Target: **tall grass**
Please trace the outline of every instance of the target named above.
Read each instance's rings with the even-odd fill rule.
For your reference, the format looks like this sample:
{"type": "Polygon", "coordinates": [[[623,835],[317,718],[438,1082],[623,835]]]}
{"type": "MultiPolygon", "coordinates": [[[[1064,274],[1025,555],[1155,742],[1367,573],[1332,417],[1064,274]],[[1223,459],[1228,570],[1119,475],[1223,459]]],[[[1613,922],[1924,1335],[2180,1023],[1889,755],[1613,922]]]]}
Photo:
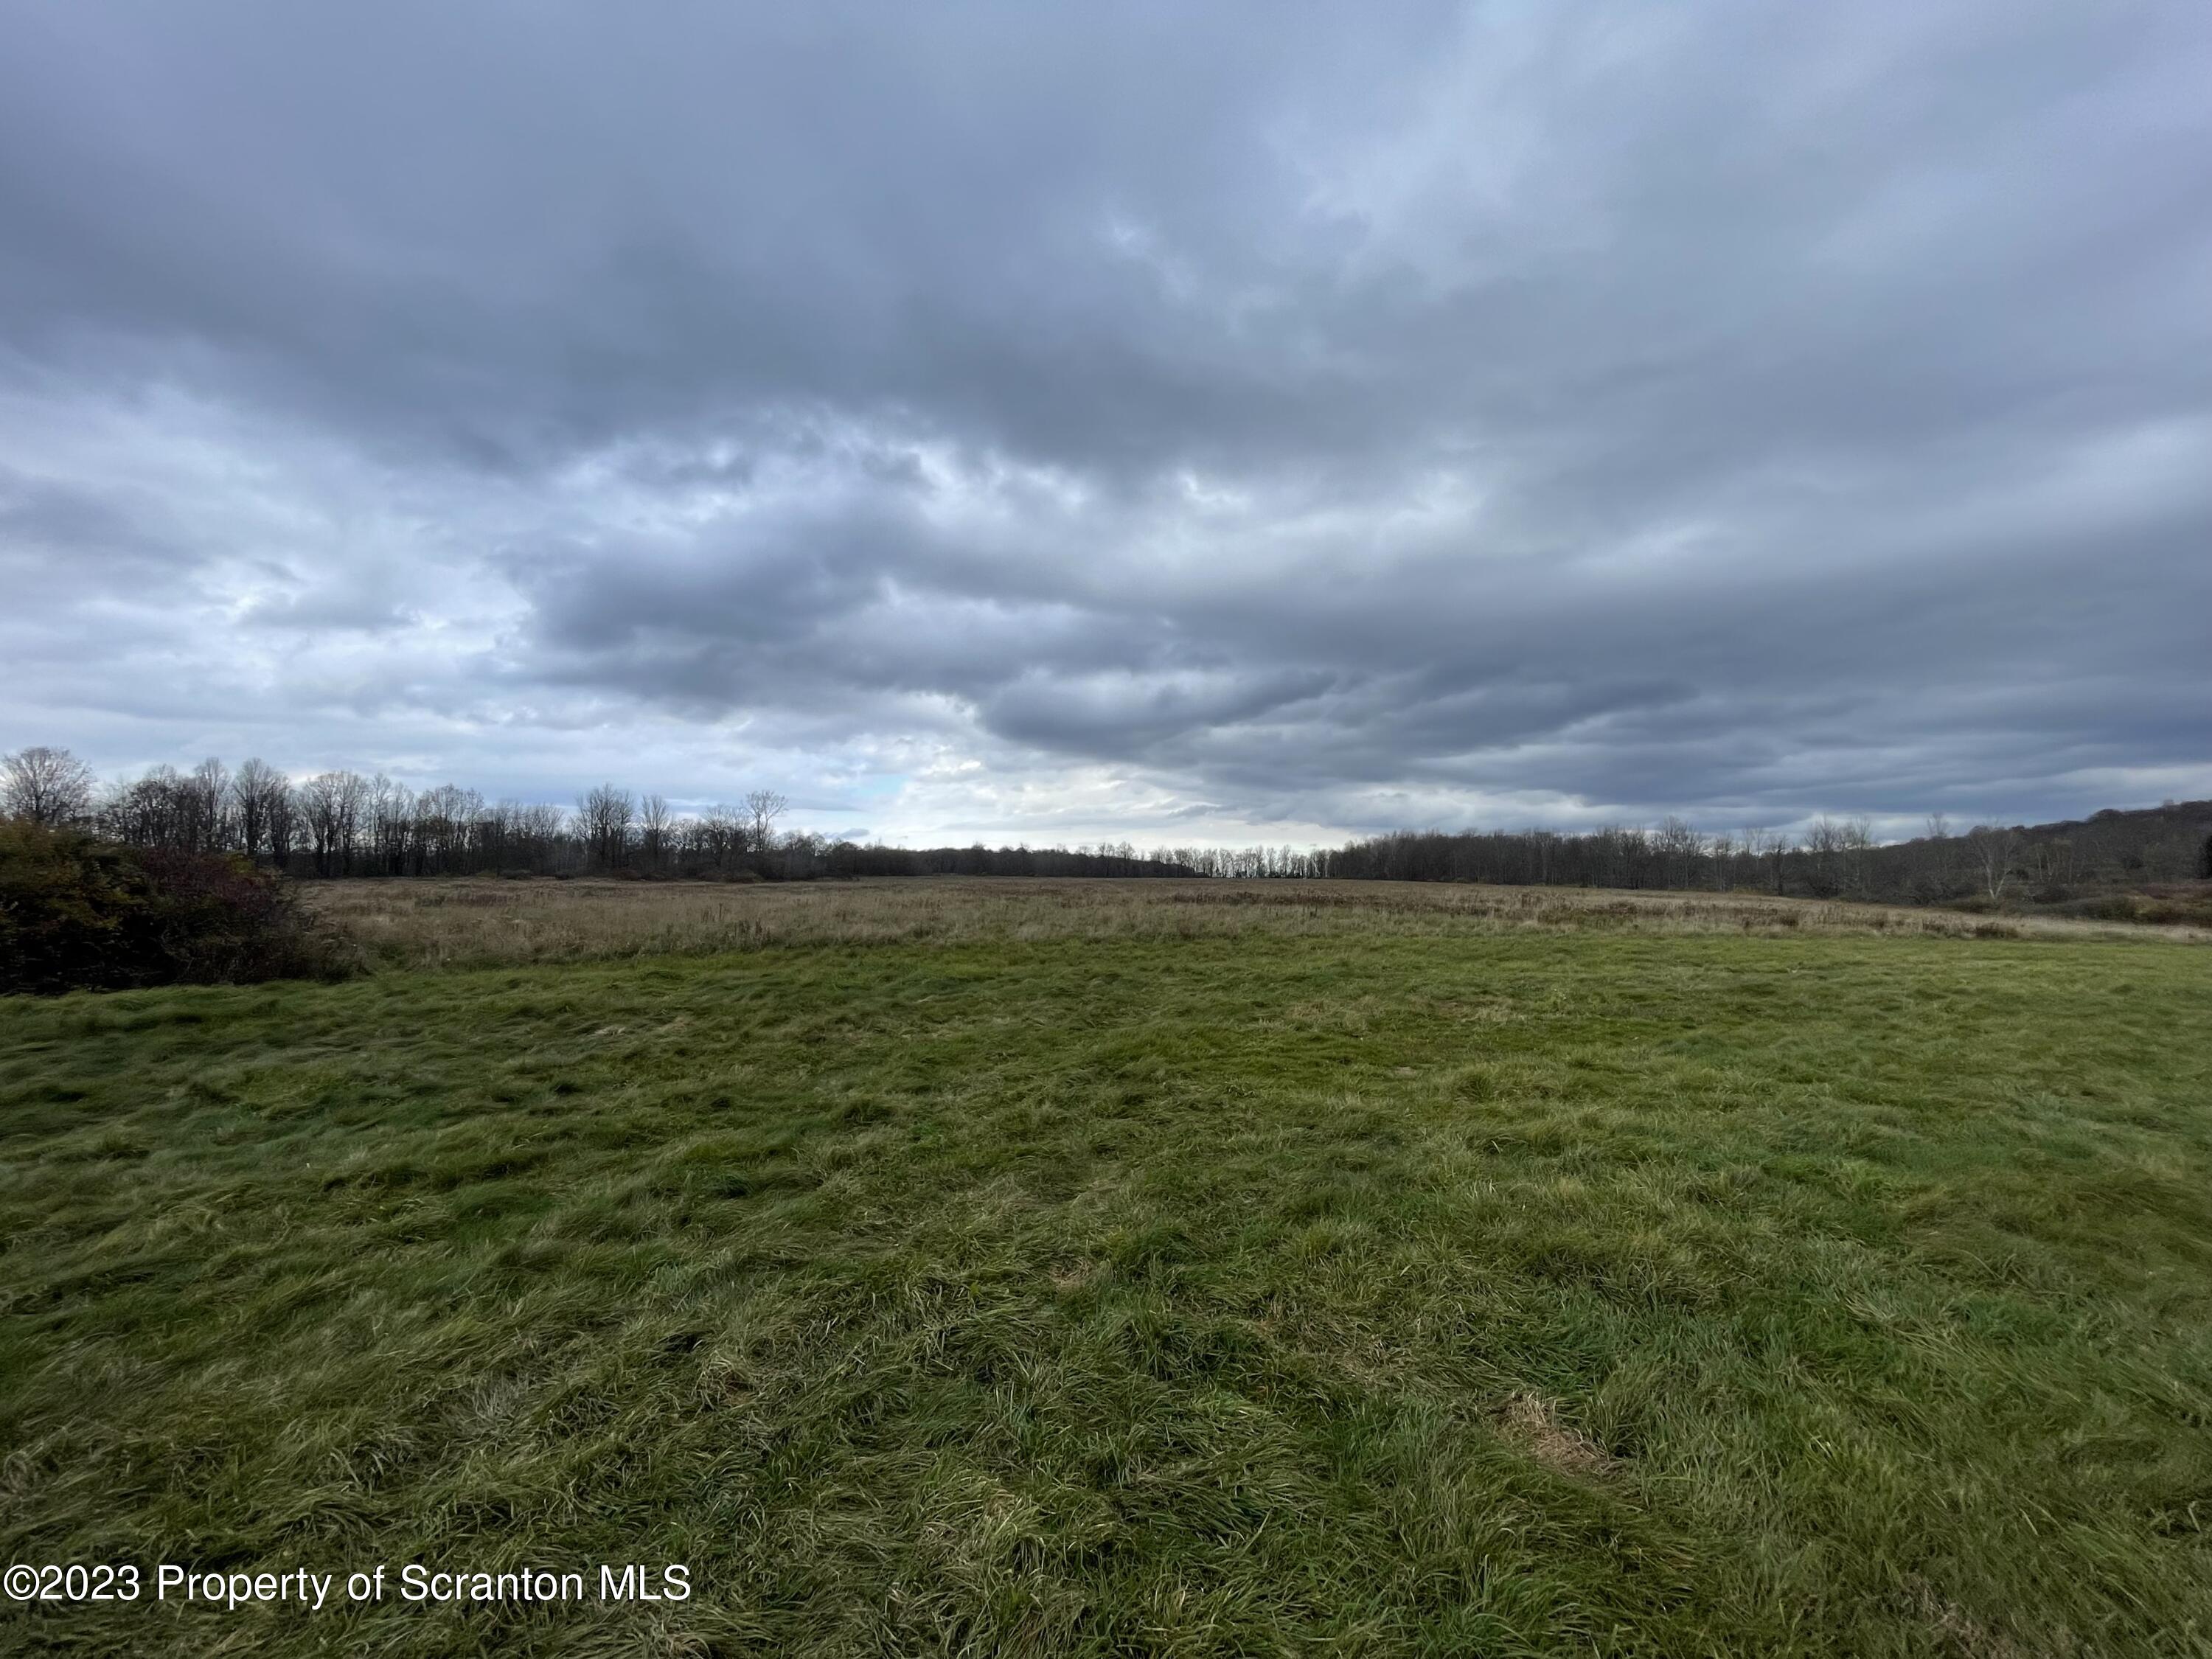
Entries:
{"type": "MultiPolygon", "coordinates": [[[[579,961],[668,953],[708,954],[772,945],[1185,938],[1486,937],[1559,930],[1643,934],[2130,938],[2143,930],[2087,923],[1981,918],[1938,911],[1718,894],[1657,893],[1347,881],[1251,882],[941,878],[744,886],[697,883],[503,881],[494,879],[326,882],[306,889],[318,913],[342,925],[380,963],[401,968],[579,961]]],[[[2167,930],[2167,937],[2212,938],[2202,930],[2167,930]]]]}

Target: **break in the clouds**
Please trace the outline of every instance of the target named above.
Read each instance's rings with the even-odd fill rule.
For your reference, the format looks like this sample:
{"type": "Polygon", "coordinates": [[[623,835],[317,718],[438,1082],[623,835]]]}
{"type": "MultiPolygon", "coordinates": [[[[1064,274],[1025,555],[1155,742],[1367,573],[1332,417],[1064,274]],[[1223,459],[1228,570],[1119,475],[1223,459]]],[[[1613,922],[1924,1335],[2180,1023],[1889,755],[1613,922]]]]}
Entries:
{"type": "Polygon", "coordinates": [[[898,7],[3,1],[0,33],[0,744],[62,742],[109,769],[218,751],[560,799],[605,775],[689,799],[779,786],[814,826],[908,836],[1298,840],[1382,826],[1640,819],[1673,810],[1717,826],[1831,811],[2024,817],[2212,791],[2212,10],[2175,4],[898,7]]]}

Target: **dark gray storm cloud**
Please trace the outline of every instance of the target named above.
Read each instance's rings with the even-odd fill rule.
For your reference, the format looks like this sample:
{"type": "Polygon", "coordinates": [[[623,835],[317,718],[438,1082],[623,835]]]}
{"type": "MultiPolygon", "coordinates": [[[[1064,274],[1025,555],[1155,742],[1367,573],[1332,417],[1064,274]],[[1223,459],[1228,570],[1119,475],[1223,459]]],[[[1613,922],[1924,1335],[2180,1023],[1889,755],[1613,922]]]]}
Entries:
{"type": "Polygon", "coordinates": [[[681,795],[777,782],[830,828],[1290,837],[1389,824],[1650,817],[1784,823],[1819,811],[2024,817],[2212,790],[2203,672],[2212,630],[2212,13],[2170,5],[893,7],[0,3],[0,555],[8,742],[66,741],[108,766],[257,749],[295,767],[346,763],[557,795],[610,772],[681,795]]]}

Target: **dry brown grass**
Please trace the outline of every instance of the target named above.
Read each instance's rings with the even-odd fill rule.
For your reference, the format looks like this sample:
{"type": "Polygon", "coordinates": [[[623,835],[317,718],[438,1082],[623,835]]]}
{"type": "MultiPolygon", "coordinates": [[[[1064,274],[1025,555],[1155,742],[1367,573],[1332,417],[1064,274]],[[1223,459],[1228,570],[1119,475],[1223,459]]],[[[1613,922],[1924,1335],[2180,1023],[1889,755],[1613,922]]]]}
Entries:
{"type": "Polygon", "coordinates": [[[1377,882],[1253,882],[932,878],[746,886],[708,883],[454,879],[336,881],[307,885],[308,903],[356,938],[377,963],[407,968],[572,961],[666,953],[705,954],[802,944],[1239,935],[1441,934],[1560,929],[1644,933],[1877,934],[1994,937],[2212,938],[2206,931],[2043,920],[1995,919],[1938,911],[1781,899],[1747,894],[1659,893],[1377,882]]]}
{"type": "Polygon", "coordinates": [[[1540,1395],[1524,1392],[1510,1398],[1499,1415],[1500,1425],[1510,1437],[1531,1456],[1557,1474],[1587,1478],[1601,1475],[1613,1468],[1614,1460],[1604,1448],[1561,1420],[1556,1404],[1540,1395]]]}

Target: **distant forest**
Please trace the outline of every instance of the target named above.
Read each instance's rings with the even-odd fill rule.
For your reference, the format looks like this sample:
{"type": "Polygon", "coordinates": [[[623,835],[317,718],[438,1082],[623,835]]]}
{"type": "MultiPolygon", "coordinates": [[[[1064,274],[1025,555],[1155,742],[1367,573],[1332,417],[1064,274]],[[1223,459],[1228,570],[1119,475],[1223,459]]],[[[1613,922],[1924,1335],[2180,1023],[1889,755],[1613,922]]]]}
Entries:
{"type": "Polygon", "coordinates": [[[1909,841],[1877,842],[1866,819],[1820,820],[1794,834],[1758,826],[1716,833],[1671,817],[1658,825],[1582,831],[1398,832],[1328,848],[1169,847],[1142,853],[1127,842],[1074,848],[891,848],[778,830],[788,802],[770,790],[699,812],[675,812],[664,798],[603,784],[580,797],[574,807],[486,799],[453,784],[416,792],[383,776],[330,771],[298,782],[258,758],[232,769],[213,758],[188,772],[162,767],[107,787],[66,750],[35,746],[0,758],[0,816],[144,847],[231,854],[298,877],[483,875],[748,880],[927,875],[1171,877],[1256,879],[1351,878],[1617,888],[1728,890],[1909,902],[2064,902],[2087,893],[2212,878],[2212,801],[2185,802],[2035,826],[1974,825],[1955,833],[1940,813],[1909,841]]]}

